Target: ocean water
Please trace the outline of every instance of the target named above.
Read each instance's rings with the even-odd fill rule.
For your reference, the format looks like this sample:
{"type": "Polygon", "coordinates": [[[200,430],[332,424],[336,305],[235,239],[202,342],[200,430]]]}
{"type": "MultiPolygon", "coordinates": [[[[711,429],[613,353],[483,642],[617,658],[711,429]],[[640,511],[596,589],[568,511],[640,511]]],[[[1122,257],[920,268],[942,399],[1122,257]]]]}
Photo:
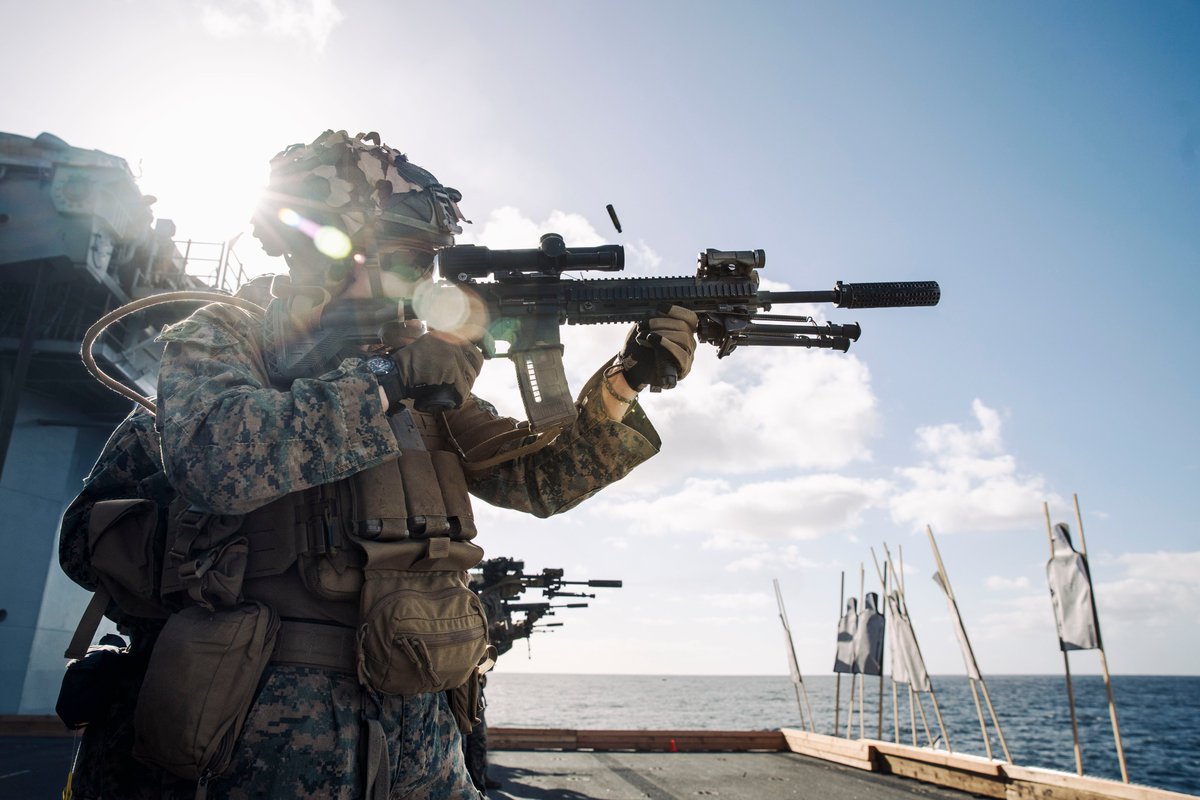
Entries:
{"type": "MultiPolygon", "coordinates": [[[[633,676],[505,674],[502,669],[489,676],[487,722],[494,726],[616,729],[768,730],[801,726],[795,689],[787,676],[633,676]]],[[[1200,795],[1200,677],[1118,676],[1111,678],[1128,771],[1131,782],[1200,795]]],[[[1016,764],[1075,772],[1075,764],[1065,680],[1062,676],[984,676],[1005,740],[1016,764]]],[[[1101,676],[1072,676],[1085,775],[1121,779],[1105,690],[1101,676]]],[[[952,749],[985,756],[985,746],[967,678],[934,675],[934,690],[952,749]]],[[[818,733],[833,733],[836,676],[805,677],[805,684],[818,733]]],[[[879,678],[867,678],[864,724],[866,736],[878,737],[879,678]]],[[[895,740],[890,679],[883,688],[883,739],[895,740]]],[[[899,694],[902,741],[911,743],[907,694],[899,694]]],[[[847,675],[841,680],[840,731],[844,735],[850,681],[847,675]]],[[[927,695],[923,704],[932,736],[939,737],[938,723],[927,695]]],[[[920,744],[928,744],[919,714],[915,710],[920,744]]],[[[995,758],[1004,757],[993,730],[991,740],[995,758]]],[[[855,737],[859,730],[856,697],[855,737]]]]}

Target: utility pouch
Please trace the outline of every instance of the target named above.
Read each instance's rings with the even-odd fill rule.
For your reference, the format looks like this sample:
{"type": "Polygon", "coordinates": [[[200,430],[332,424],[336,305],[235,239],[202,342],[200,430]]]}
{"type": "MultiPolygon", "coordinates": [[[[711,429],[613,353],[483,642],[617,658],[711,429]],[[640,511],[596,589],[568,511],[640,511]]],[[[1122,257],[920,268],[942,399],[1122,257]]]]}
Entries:
{"type": "Polygon", "coordinates": [[[154,648],[134,713],[135,743],[132,751],[137,758],[187,780],[206,780],[227,770],[262,675],[274,648],[281,621],[273,609],[263,604],[251,602],[233,609],[212,612],[194,605],[169,617],[154,648]]]}
{"type": "Polygon", "coordinates": [[[210,611],[235,607],[242,602],[242,588],[249,556],[249,544],[246,537],[238,534],[243,522],[243,516],[210,514],[180,503],[172,505],[168,526],[161,591],[164,596],[182,592],[194,603],[210,611]]]}
{"type": "Polygon", "coordinates": [[[93,568],[100,583],[123,611],[135,616],[156,619],[164,618],[167,614],[160,599],[157,582],[162,561],[162,552],[156,548],[160,517],[157,505],[148,499],[101,500],[95,504],[89,516],[88,529],[88,548],[93,568]]]}
{"type": "Polygon", "coordinates": [[[467,587],[465,571],[482,559],[483,550],[475,545],[442,537],[423,541],[387,542],[362,542],[368,559],[361,599],[358,639],[358,671],[360,683],[384,695],[412,695],[442,691],[460,686],[468,680],[488,653],[487,621],[480,599],[467,587]]]}

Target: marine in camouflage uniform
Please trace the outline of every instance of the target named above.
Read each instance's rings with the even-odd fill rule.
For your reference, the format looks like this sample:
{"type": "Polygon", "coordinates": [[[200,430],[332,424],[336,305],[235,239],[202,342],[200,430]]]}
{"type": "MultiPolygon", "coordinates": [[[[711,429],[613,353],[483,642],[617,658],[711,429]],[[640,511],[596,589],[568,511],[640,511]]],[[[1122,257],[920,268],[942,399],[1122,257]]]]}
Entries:
{"type": "MultiPolygon", "coordinates": [[[[249,315],[229,307],[209,306],[162,333],[166,345],[159,378],[159,420],[165,469],[174,488],[196,508],[216,514],[244,514],[296,493],[340,481],[400,457],[401,448],[388,418],[379,380],[359,356],[346,358],[330,372],[273,386],[266,368],[263,325],[249,315]]],[[[206,785],[209,798],[358,798],[370,785],[362,735],[364,716],[377,717],[386,735],[391,800],[472,800],[479,797],[465,768],[459,728],[444,692],[405,696],[368,694],[353,673],[273,662],[265,673],[229,769],[206,785]]],[[[579,418],[545,447],[462,476],[471,494],[492,504],[546,517],[574,507],[657,452],[661,441],[619,374],[598,372],[578,396],[579,418]]],[[[517,421],[501,419],[492,405],[469,393],[460,406],[441,417],[455,442],[477,430],[518,429],[517,421]]],[[[353,628],[358,620],[358,604],[316,598],[278,611],[282,616],[353,628]]],[[[328,262],[307,262],[283,246],[294,279],[329,278],[328,262]]],[[[343,160],[317,171],[324,194],[348,185],[343,160]]],[[[418,189],[376,182],[373,197],[382,198],[418,189]]],[[[694,317],[681,335],[687,358],[680,375],[686,374],[694,341],[694,317]]],[[[190,797],[196,784],[180,782],[167,787],[166,796],[190,797]]],[[[359,219],[342,214],[332,222],[353,235],[359,219]]],[[[296,567],[274,580],[299,585],[296,567]]],[[[246,581],[246,598],[255,598],[256,582],[246,581]]],[[[345,135],[327,132],[316,145],[345,135]]],[[[461,382],[468,387],[475,377],[471,373],[461,382]]]]}
{"type": "MultiPolygon", "coordinates": [[[[262,368],[261,334],[256,323],[236,310],[211,307],[163,333],[167,345],[160,373],[160,412],[164,458],[174,486],[187,499],[213,513],[242,514],[288,494],[340,479],[398,456],[399,449],[382,407],[374,377],[353,358],[322,378],[296,380],[289,391],[274,390],[262,368]]],[[[363,699],[355,677],[289,666],[272,666],[246,727],[231,774],[210,783],[210,797],[273,797],[354,798],[361,782],[355,757],[363,699]]],[[[542,450],[466,478],[472,494],[490,503],[544,517],[570,509],[657,452],[660,440],[644,414],[635,406],[620,423],[609,418],[602,407],[600,381],[593,381],[580,397],[580,418],[542,450]]],[[[383,698],[381,713],[392,759],[393,798],[475,798],[465,771],[458,731],[443,694],[383,698]]],[[[461,409],[446,414],[449,426],[493,423],[499,416],[491,405],[472,395],[461,409]]],[[[353,624],[358,604],[328,602],[323,612],[329,620],[353,624]]]]}

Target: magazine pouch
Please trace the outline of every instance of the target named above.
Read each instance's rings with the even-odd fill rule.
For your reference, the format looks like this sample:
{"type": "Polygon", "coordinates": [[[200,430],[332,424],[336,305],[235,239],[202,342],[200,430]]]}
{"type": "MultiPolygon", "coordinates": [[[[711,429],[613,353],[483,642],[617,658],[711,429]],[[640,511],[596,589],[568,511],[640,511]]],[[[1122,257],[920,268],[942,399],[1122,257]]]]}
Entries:
{"type": "Polygon", "coordinates": [[[298,566],[303,583],[308,590],[324,599],[341,602],[357,601],[362,585],[363,554],[351,539],[354,528],[357,483],[361,480],[360,473],[349,479],[305,490],[297,513],[303,529],[307,532],[306,547],[298,554],[298,566]]]}
{"type": "Polygon", "coordinates": [[[180,501],[172,505],[168,526],[161,591],[166,596],[182,592],[186,595],[185,599],[210,611],[223,608],[234,608],[240,604],[249,555],[249,545],[246,536],[239,533],[245,517],[238,515],[218,515],[205,512],[180,501]]]}
{"type": "Polygon", "coordinates": [[[157,504],[147,499],[100,500],[93,506],[88,523],[88,549],[92,565],[99,582],[118,606],[125,612],[135,616],[156,619],[164,618],[167,613],[161,602],[157,585],[162,557],[158,535],[160,519],[157,504]]]}
{"type": "Polygon", "coordinates": [[[486,616],[479,598],[468,587],[466,570],[478,563],[484,554],[481,548],[467,542],[455,542],[445,536],[430,539],[387,542],[360,541],[367,555],[358,634],[358,672],[360,682],[379,694],[408,696],[452,689],[466,683],[488,652],[486,616]]]}
{"type": "Polygon", "coordinates": [[[170,616],[155,645],[134,713],[135,740],[133,750],[135,757],[185,779],[204,781],[227,770],[234,754],[234,748],[257,691],[258,684],[274,648],[280,624],[276,611],[261,603],[249,602],[236,608],[212,612],[194,605],[170,616]]]}

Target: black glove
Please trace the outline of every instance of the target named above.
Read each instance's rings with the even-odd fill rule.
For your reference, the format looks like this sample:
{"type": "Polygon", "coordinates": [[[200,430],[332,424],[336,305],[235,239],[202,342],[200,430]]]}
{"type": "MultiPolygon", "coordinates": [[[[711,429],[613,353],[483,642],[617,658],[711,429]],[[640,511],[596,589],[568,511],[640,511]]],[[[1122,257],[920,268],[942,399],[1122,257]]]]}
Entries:
{"type": "Polygon", "coordinates": [[[697,344],[695,335],[698,323],[697,315],[691,310],[678,306],[669,306],[649,319],[632,327],[627,336],[619,361],[628,383],[639,391],[646,385],[662,388],[673,388],[676,381],[684,378],[690,372],[697,344]]]}

